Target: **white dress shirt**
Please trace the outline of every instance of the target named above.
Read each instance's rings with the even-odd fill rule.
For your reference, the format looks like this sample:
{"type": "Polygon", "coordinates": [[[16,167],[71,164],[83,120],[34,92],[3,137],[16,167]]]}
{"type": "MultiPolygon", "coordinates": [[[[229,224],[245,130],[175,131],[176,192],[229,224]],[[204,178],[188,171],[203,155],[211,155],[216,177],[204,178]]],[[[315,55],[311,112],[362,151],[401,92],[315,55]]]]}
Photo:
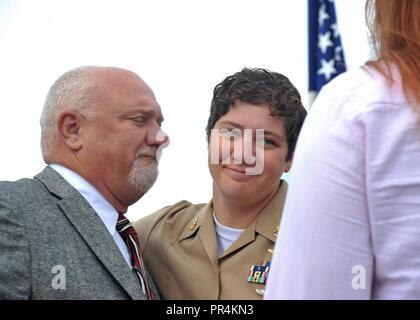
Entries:
{"type": "Polygon", "coordinates": [[[98,215],[113,238],[116,244],[130,268],[131,268],[131,264],[130,257],[127,246],[116,229],[116,225],[118,218],[118,213],[115,209],[91,184],[78,174],[67,168],[59,164],[50,164],[49,166],[55,170],[72,186],[83,196],[98,215]]]}
{"type": "Polygon", "coordinates": [[[394,71],[395,83],[391,88],[378,72],[356,69],[337,77],[321,91],[306,119],[297,143],[290,183],[265,295],[265,299],[420,299],[420,128],[413,106],[408,103],[402,91],[398,73],[394,71]]]}

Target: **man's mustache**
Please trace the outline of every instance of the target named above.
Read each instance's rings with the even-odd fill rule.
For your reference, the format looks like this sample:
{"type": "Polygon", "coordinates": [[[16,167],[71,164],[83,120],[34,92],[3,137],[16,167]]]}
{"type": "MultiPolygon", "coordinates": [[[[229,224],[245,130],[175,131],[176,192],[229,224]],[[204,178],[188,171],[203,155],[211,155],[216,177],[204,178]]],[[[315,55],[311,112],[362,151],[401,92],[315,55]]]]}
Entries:
{"type": "Polygon", "coordinates": [[[150,157],[156,159],[157,152],[157,148],[148,146],[145,146],[138,150],[138,151],[136,154],[136,159],[140,158],[141,157],[150,157]]]}

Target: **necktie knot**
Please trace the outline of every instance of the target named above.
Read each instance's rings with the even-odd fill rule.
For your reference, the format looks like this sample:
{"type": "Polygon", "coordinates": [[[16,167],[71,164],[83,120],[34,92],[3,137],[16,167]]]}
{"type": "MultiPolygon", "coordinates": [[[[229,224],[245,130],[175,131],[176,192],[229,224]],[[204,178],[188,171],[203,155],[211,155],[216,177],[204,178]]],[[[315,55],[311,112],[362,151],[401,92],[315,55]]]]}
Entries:
{"type": "Polygon", "coordinates": [[[116,227],[117,232],[121,235],[124,240],[130,235],[132,235],[137,241],[138,242],[137,234],[131,223],[124,215],[120,214],[119,214],[117,222],[116,227]]]}

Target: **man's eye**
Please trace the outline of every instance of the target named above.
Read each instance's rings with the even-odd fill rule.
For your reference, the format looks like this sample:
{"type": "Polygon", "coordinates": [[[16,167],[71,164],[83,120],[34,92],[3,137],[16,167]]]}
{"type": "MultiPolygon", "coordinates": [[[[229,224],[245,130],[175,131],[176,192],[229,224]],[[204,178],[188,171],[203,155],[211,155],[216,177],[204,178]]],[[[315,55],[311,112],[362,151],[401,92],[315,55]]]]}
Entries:
{"type": "Polygon", "coordinates": [[[136,122],[134,123],[139,123],[141,124],[145,122],[145,117],[141,116],[142,117],[137,117],[132,119],[132,121],[136,122]]]}

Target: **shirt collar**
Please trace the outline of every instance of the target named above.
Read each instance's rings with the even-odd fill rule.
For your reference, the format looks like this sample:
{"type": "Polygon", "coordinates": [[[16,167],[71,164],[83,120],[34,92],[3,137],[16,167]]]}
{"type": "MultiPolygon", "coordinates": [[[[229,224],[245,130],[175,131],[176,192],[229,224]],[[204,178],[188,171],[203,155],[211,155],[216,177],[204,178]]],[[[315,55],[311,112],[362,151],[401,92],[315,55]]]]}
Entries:
{"type": "Polygon", "coordinates": [[[73,171],[67,168],[62,165],[54,163],[49,165],[52,168],[57,172],[72,186],[83,196],[98,215],[112,236],[114,236],[116,229],[116,225],[118,218],[118,213],[115,209],[102,195],[97,189],[81,176],[73,171]]]}
{"type": "MultiPolygon", "coordinates": [[[[256,232],[275,243],[278,231],[286,196],[288,187],[288,183],[284,180],[281,180],[281,183],[276,193],[271,200],[254,221],[243,231],[242,236],[246,235],[247,241],[253,241],[255,237],[255,232],[256,232]]],[[[211,201],[199,210],[190,220],[186,228],[181,233],[178,240],[182,240],[192,236],[195,233],[204,225],[210,225],[212,230],[210,234],[215,233],[215,225],[213,217],[213,201],[211,201]]]]}
{"type": "Polygon", "coordinates": [[[222,237],[231,241],[235,241],[242,233],[245,229],[241,229],[228,227],[223,225],[218,221],[214,212],[213,210],[213,217],[215,224],[215,230],[217,235],[222,237]]]}

